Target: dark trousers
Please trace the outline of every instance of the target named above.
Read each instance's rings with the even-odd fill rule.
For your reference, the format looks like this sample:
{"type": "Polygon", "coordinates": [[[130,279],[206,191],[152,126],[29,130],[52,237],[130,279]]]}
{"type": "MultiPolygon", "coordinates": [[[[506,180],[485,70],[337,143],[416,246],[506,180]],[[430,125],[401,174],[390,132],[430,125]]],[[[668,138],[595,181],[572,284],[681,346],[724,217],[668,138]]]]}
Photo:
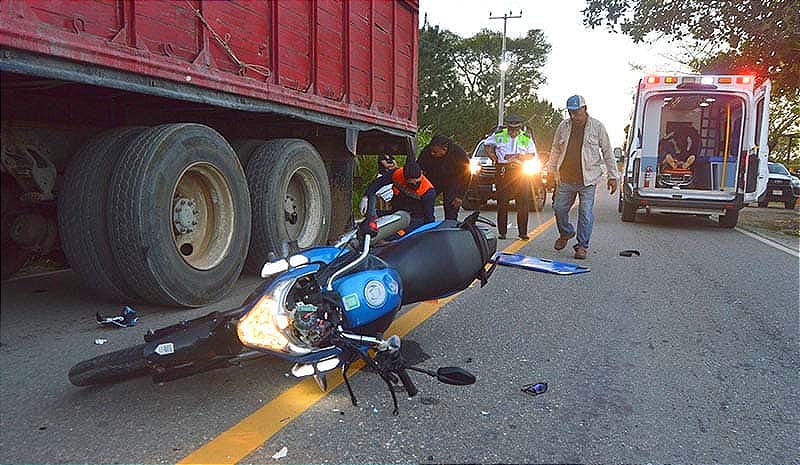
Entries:
{"type": "Polygon", "coordinates": [[[445,191],[442,196],[443,200],[443,204],[445,217],[446,220],[457,220],[460,207],[455,207],[451,205],[456,196],[455,194],[445,191]]]}
{"type": "Polygon", "coordinates": [[[529,206],[531,199],[531,191],[528,178],[522,172],[520,165],[510,165],[508,166],[498,165],[496,173],[497,202],[497,224],[499,235],[506,235],[507,231],[508,217],[508,202],[513,198],[515,202],[517,213],[517,221],[519,236],[527,236],[529,206]]]}

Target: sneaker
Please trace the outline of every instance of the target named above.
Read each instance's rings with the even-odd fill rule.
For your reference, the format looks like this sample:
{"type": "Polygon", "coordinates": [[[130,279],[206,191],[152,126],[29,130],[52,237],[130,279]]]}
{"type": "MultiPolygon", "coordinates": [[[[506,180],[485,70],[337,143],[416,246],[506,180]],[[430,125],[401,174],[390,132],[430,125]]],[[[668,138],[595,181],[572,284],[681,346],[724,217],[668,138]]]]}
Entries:
{"type": "Polygon", "coordinates": [[[561,250],[565,248],[569,240],[570,239],[575,236],[575,232],[572,233],[572,234],[560,236],[555,242],[554,246],[555,250],[561,250]]]}
{"type": "Polygon", "coordinates": [[[499,234],[497,239],[504,240],[506,239],[506,235],[504,234],[499,234]]]}
{"type": "Polygon", "coordinates": [[[581,246],[577,245],[576,247],[575,245],[575,251],[574,258],[577,259],[586,259],[588,254],[588,250],[585,248],[581,246]]]}
{"type": "Polygon", "coordinates": [[[529,236],[525,235],[519,235],[519,239],[527,241],[528,239],[529,241],[529,236]]]}

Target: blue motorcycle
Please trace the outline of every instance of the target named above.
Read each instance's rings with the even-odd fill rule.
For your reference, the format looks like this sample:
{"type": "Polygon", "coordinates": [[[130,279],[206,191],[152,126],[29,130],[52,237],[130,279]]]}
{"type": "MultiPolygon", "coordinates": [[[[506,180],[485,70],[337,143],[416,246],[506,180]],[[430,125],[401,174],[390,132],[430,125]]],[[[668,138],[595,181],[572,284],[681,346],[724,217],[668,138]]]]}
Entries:
{"type": "Polygon", "coordinates": [[[239,308],[210,314],[147,333],[144,344],[103,355],[77,364],[68,372],[71,383],[77,386],[111,383],[150,374],[155,382],[164,382],[270,355],[294,362],[291,372],[296,377],[313,376],[323,390],[327,388],[325,373],[341,368],[352,402],[357,402],[347,377],[348,369],[358,360],[364,360],[366,369],[379,375],[389,387],[397,414],[395,391],[402,386],[410,398],[418,392],[408,373],[409,370],[429,375],[444,383],[455,385],[473,385],[476,376],[458,367],[441,367],[436,372],[410,365],[402,356],[400,337],[383,335],[403,305],[445,297],[465,289],[477,278],[485,285],[494,268],[491,264],[497,245],[492,224],[474,213],[461,222],[448,220],[429,223],[392,241],[383,239],[399,236],[410,223],[408,213],[399,212],[370,221],[365,221],[333,245],[315,247],[290,254],[265,264],[261,274],[264,281],[239,308]]]}

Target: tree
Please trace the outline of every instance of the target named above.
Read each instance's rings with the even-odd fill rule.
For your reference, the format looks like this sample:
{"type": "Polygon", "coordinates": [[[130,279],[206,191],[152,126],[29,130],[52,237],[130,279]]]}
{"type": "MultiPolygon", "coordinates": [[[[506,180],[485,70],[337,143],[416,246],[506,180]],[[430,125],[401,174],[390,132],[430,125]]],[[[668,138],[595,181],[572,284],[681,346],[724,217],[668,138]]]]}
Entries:
{"type": "MultiPolygon", "coordinates": [[[[470,38],[462,38],[447,30],[424,23],[420,30],[419,69],[419,126],[433,132],[447,135],[469,150],[495,126],[497,118],[497,104],[499,97],[501,34],[484,29],[470,38]]],[[[530,122],[541,126],[541,131],[546,132],[545,122],[553,120],[553,113],[558,114],[549,103],[537,100],[534,92],[545,80],[541,70],[545,63],[550,47],[540,30],[531,30],[522,38],[507,38],[507,60],[510,64],[506,79],[506,102],[510,111],[514,111],[531,118],[530,122]]],[[[539,136],[537,127],[534,131],[538,142],[552,136],[539,136]]]]}
{"type": "Polygon", "coordinates": [[[778,148],[781,135],[793,129],[797,131],[797,121],[800,117],[800,17],[797,0],[737,0],[675,1],[667,2],[647,0],[588,0],[584,15],[584,23],[592,28],[604,25],[613,31],[627,34],[637,43],[657,36],[689,44],[690,54],[686,63],[695,71],[712,74],[754,74],[761,79],[770,78],[773,83],[769,144],[772,151],[778,148]]]}

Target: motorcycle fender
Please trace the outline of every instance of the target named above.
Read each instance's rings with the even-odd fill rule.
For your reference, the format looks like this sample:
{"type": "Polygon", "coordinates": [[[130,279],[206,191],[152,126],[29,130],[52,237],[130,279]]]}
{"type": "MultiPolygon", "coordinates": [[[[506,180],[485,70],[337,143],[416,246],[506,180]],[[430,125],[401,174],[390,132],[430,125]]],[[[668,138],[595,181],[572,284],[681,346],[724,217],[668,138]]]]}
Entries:
{"type": "Polygon", "coordinates": [[[215,346],[213,342],[221,321],[215,318],[201,321],[196,324],[147,342],[145,346],[144,353],[147,365],[152,368],[166,368],[178,366],[188,363],[213,359],[216,355],[215,346]]]}

